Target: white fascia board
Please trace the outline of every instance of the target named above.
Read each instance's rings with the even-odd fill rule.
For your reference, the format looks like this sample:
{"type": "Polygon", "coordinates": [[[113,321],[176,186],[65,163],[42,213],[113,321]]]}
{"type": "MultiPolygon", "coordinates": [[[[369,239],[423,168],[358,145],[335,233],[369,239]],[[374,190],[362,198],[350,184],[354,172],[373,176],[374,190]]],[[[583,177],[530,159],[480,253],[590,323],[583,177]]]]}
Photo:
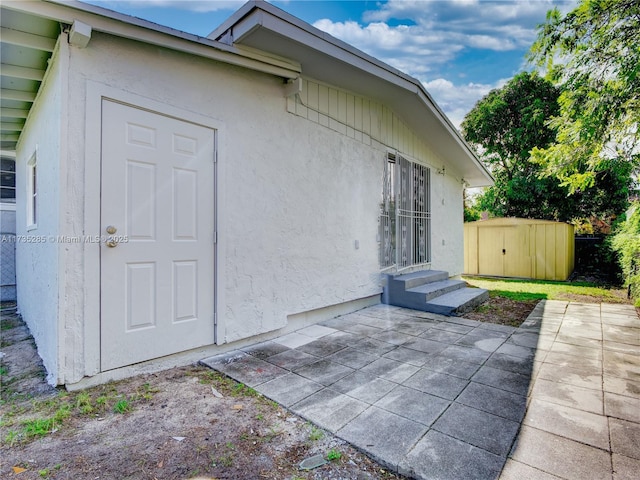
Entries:
{"type": "Polygon", "coordinates": [[[247,3],[208,36],[212,39],[228,36],[231,32],[231,41],[241,46],[243,38],[250,36],[256,29],[263,28],[322,53],[340,62],[347,64],[417,96],[426,109],[453,139],[452,144],[459,148],[457,158],[464,157],[471,166],[477,170],[477,175],[473,175],[472,184],[487,185],[493,184],[493,178],[482,162],[479,160],[424,87],[420,81],[349,45],[264,1],[252,1],[247,3]]]}
{"type": "Polygon", "coordinates": [[[248,52],[202,37],[159,25],[148,21],[111,11],[103,8],[74,1],[62,3],[52,0],[31,1],[27,2],[10,0],[3,3],[3,7],[70,24],[77,20],[90,25],[93,30],[207,58],[218,61],[287,78],[295,78],[300,74],[301,68],[299,64],[276,59],[253,52],[248,52]]]}
{"type": "Polygon", "coordinates": [[[413,84],[420,83],[416,79],[332,36],[264,1],[251,1],[246,4],[220,27],[210,34],[209,38],[214,39],[223,36],[231,29],[234,43],[241,43],[242,38],[258,28],[263,27],[288,39],[316,50],[345,63],[356,67],[378,77],[407,89],[412,89],[403,82],[413,84]]]}
{"type": "Polygon", "coordinates": [[[482,182],[473,182],[475,186],[486,186],[493,185],[494,179],[492,175],[482,161],[481,162],[455,127],[426,90],[419,81],[417,85],[419,88],[417,95],[421,101],[432,113],[455,140],[459,147],[477,168],[480,174],[480,178],[486,179],[486,183],[482,182]]]}

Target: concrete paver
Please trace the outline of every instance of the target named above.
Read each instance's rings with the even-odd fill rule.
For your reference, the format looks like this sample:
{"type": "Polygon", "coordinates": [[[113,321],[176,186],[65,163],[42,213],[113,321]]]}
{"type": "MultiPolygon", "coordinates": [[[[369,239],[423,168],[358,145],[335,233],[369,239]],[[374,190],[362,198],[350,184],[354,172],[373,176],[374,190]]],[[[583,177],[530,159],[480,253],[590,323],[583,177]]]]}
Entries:
{"type": "Polygon", "coordinates": [[[522,326],[516,328],[380,305],[322,322],[271,340],[203,360],[208,365],[252,387],[310,421],[348,441],[393,471],[421,480],[496,479],[635,479],[640,468],[640,319],[632,306],[542,301],[522,326]]]}
{"type": "Polygon", "coordinates": [[[534,428],[523,426],[520,431],[516,445],[511,455],[515,460],[548,473],[570,480],[599,479],[612,479],[610,454],[603,450],[534,428]]]}

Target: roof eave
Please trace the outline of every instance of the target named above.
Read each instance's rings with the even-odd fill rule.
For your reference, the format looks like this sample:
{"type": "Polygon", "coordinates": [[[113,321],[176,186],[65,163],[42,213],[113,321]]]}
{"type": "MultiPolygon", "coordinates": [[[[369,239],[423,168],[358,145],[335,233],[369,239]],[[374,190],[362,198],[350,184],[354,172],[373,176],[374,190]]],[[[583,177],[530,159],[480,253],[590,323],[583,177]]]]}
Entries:
{"type": "Polygon", "coordinates": [[[406,113],[405,121],[413,127],[417,134],[439,137],[440,153],[458,170],[467,186],[485,186],[493,184],[493,178],[425,88],[420,81],[345,43],[268,3],[254,0],[247,3],[208,36],[212,39],[221,40],[231,44],[251,46],[281,56],[292,58],[301,64],[303,74],[348,90],[379,98],[396,109],[398,114],[406,113]],[[329,59],[337,68],[328,69],[316,66],[329,59]],[[348,76],[357,72],[358,81],[349,83],[348,76]],[[421,113],[410,104],[417,100],[422,106],[421,113]],[[343,74],[330,73],[341,68],[343,74]]]}

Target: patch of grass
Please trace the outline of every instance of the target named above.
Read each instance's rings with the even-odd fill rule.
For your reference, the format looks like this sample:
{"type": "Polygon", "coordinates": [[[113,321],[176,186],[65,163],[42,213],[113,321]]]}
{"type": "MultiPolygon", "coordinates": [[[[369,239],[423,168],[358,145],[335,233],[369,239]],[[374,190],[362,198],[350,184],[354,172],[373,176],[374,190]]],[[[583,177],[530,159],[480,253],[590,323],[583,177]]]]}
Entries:
{"type": "Polygon", "coordinates": [[[152,385],[148,383],[144,383],[141,388],[137,390],[137,396],[145,400],[149,400],[153,398],[153,394],[157,393],[161,390],[159,388],[151,386],[152,385]]]}
{"type": "Polygon", "coordinates": [[[54,428],[56,424],[54,418],[46,418],[42,419],[38,418],[39,419],[29,420],[24,422],[24,432],[27,438],[31,437],[44,436],[51,432],[54,428]]]}
{"type": "Polygon", "coordinates": [[[500,279],[494,278],[462,277],[470,286],[488,289],[491,295],[504,297],[518,301],[549,299],[550,300],[566,300],[571,296],[590,297],[594,303],[607,302],[621,302],[620,296],[615,294],[613,290],[585,282],[574,282],[576,283],[537,280],[500,279]]]}
{"type": "Polygon", "coordinates": [[[75,405],[80,412],[84,414],[89,414],[95,411],[92,401],[91,396],[86,392],[82,392],[77,395],[75,405]]]}
{"type": "Polygon", "coordinates": [[[113,409],[114,413],[124,414],[130,411],[132,407],[131,406],[130,402],[126,399],[122,399],[120,400],[119,400],[114,404],[113,409]]]}
{"type": "Polygon", "coordinates": [[[323,438],[324,436],[324,432],[320,429],[313,425],[310,426],[311,430],[309,436],[309,440],[313,441],[317,441],[323,438]]]}
{"type": "Polygon", "coordinates": [[[227,468],[232,466],[233,464],[234,456],[232,453],[228,453],[213,460],[213,466],[217,466],[219,465],[227,468]]]}
{"type": "Polygon", "coordinates": [[[330,461],[336,461],[341,459],[342,455],[340,451],[334,448],[335,449],[331,449],[327,452],[326,459],[330,461]]]}
{"type": "Polygon", "coordinates": [[[18,432],[17,432],[13,430],[9,430],[5,436],[4,441],[7,445],[12,446],[15,444],[18,439],[19,435],[18,432]]]}

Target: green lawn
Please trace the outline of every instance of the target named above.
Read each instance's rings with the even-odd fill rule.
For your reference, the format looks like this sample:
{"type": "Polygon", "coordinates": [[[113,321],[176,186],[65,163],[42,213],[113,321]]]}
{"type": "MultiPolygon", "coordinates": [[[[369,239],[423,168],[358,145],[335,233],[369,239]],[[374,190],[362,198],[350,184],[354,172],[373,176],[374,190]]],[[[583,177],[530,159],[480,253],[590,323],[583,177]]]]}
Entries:
{"type": "Polygon", "coordinates": [[[608,288],[585,282],[577,282],[576,283],[536,280],[525,280],[464,276],[463,279],[472,286],[489,290],[492,296],[500,296],[516,300],[534,300],[538,299],[561,300],[569,300],[596,303],[631,303],[626,299],[626,290],[615,288],[608,288]]]}

